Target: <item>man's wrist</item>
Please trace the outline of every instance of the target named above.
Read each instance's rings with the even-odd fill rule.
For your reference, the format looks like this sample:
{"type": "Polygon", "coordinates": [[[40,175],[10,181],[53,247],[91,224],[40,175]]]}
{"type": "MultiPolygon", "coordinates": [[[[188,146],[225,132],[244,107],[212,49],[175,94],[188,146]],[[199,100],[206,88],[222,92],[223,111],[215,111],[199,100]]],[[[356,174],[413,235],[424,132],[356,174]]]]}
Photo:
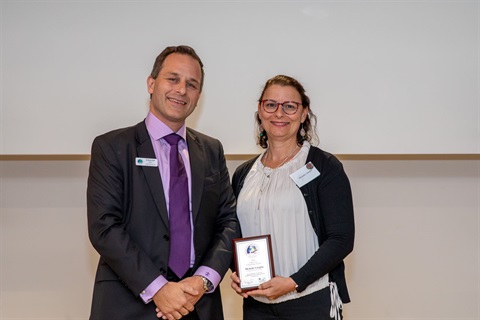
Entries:
{"type": "Polygon", "coordinates": [[[146,304],[152,301],[153,297],[168,281],[165,277],[161,275],[161,276],[157,277],[145,290],[140,293],[140,297],[144,302],[146,304]]]}
{"type": "Polygon", "coordinates": [[[202,276],[209,280],[213,285],[213,286],[212,290],[206,292],[209,293],[214,292],[216,288],[219,284],[221,280],[221,278],[217,271],[209,267],[205,266],[201,266],[195,271],[194,275],[197,276],[202,276]]]}
{"type": "Polygon", "coordinates": [[[214,290],[214,286],[210,280],[205,277],[201,275],[199,275],[203,282],[203,288],[205,291],[206,292],[210,292],[214,290]]]}

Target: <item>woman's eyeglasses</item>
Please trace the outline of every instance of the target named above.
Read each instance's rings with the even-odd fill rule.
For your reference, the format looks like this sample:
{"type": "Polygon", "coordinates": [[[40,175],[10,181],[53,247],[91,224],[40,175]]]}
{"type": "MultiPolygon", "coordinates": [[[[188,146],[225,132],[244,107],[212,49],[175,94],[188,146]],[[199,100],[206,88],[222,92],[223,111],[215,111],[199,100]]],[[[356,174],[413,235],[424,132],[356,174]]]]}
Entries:
{"type": "Polygon", "coordinates": [[[275,113],[280,105],[282,106],[282,110],[285,114],[290,115],[292,115],[296,113],[298,109],[302,104],[298,102],[292,101],[277,102],[277,101],[269,99],[266,99],[261,101],[261,105],[266,113],[275,113]]]}

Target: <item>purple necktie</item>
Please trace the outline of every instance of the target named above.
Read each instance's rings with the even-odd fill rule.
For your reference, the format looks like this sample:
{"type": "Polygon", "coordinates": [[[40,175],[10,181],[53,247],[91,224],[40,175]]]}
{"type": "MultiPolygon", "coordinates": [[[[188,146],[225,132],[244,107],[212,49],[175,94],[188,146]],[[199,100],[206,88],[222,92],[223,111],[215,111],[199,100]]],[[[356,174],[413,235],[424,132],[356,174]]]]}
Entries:
{"type": "Polygon", "coordinates": [[[169,268],[181,279],[190,267],[191,235],[189,204],[188,179],[184,165],[179,156],[178,147],[178,143],[181,137],[174,133],[163,137],[171,147],[170,152],[170,173],[169,196],[169,213],[170,235],[170,247],[169,268]]]}

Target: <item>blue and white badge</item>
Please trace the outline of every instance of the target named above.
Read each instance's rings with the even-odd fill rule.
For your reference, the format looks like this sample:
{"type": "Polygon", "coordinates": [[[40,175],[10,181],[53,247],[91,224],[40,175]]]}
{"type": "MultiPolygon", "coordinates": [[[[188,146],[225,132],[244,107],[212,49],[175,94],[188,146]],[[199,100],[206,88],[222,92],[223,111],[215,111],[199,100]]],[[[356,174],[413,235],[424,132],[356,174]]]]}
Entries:
{"type": "Polygon", "coordinates": [[[320,176],[320,173],[310,161],[306,165],[301,168],[290,175],[290,176],[294,182],[295,182],[298,187],[302,187],[303,186],[317,177],[320,176]]]}
{"type": "Polygon", "coordinates": [[[158,163],[157,159],[153,158],[144,158],[136,157],[135,160],[135,164],[138,166],[158,167],[158,163]]]}

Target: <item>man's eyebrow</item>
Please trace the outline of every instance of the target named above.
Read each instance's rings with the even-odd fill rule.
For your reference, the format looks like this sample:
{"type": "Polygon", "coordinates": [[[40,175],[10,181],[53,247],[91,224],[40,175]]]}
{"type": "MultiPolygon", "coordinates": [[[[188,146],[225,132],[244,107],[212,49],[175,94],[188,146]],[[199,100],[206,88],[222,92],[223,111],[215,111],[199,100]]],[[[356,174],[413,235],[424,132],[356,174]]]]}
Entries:
{"type": "Polygon", "coordinates": [[[177,76],[178,78],[179,74],[175,72],[167,72],[167,75],[170,76],[177,76]]]}

